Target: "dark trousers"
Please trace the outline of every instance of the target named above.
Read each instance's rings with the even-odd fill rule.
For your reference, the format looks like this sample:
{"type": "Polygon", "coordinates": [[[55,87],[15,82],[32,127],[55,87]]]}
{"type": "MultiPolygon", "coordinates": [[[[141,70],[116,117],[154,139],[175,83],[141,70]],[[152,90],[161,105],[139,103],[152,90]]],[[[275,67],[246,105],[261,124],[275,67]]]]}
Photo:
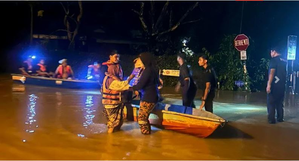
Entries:
{"type": "Polygon", "coordinates": [[[215,95],[215,91],[210,91],[207,96],[205,103],[205,110],[210,112],[213,113],[213,102],[215,95]]]}
{"type": "Polygon", "coordinates": [[[185,106],[194,108],[196,107],[194,103],[194,101],[196,94],[197,89],[196,87],[192,88],[191,87],[188,89],[184,89],[184,86],[183,88],[182,98],[183,106],[185,106]]]}
{"type": "Polygon", "coordinates": [[[133,107],[132,106],[133,92],[131,91],[125,91],[123,92],[122,93],[122,102],[124,105],[125,107],[126,105],[127,113],[127,118],[125,118],[129,121],[134,121],[133,107]]]}
{"type": "Polygon", "coordinates": [[[277,121],[283,121],[284,112],[283,108],[284,94],[282,93],[278,94],[274,93],[271,93],[267,95],[267,105],[268,117],[268,121],[274,123],[275,121],[275,110],[277,114],[277,121]]]}

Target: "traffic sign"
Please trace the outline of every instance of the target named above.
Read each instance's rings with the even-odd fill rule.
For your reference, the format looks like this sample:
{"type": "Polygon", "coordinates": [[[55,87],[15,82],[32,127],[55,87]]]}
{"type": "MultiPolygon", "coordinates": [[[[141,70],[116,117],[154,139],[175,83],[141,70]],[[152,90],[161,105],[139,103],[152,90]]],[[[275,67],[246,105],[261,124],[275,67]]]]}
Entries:
{"type": "Polygon", "coordinates": [[[240,51],[240,59],[243,60],[247,60],[247,55],[245,49],[244,51],[240,51]]]}
{"type": "Polygon", "coordinates": [[[238,34],[234,40],[234,44],[235,48],[239,51],[244,51],[248,48],[249,44],[249,38],[244,34],[239,34],[239,36],[238,34]]]}
{"type": "Polygon", "coordinates": [[[289,36],[288,37],[288,41],[287,45],[288,49],[287,54],[287,60],[295,60],[296,58],[296,50],[297,40],[297,36],[295,35],[291,35],[289,36]]]}

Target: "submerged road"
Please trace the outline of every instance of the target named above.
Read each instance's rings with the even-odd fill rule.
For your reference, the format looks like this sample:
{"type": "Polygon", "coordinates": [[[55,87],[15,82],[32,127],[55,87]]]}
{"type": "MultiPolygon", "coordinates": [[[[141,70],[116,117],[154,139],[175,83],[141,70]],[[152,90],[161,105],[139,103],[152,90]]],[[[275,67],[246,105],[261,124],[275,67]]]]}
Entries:
{"type": "MultiPolygon", "coordinates": [[[[222,128],[217,129],[210,137],[205,139],[160,129],[153,127],[153,135],[145,136],[140,133],[138,125],[134,122],[124,124],[121,131],[110,135],[106,134],[105,120],[102,114],[101,97],[99,91],[72,90],[31,86],[26,86],[24,92],[13,92],[12,89],[16,87],[8,78],[0,78],[0,139],[0,159],[124,159],[160,159],[283,159],[299,159],[298,146],[299,148],[299,100],[298,96],[287,97],[285,111],[285,122],[273,125],[267,124],[266,105],[266,93],[249,93],[221,91],[217,93],[214,105],[214,113],[230,121],[222,128]]],[[[171,88],[162,90],[165,103],[181,104],[180,95],[173,92],[171,88]]],[[[196,101],[196,105],[200,106],[200,101],[196,101]]]]}

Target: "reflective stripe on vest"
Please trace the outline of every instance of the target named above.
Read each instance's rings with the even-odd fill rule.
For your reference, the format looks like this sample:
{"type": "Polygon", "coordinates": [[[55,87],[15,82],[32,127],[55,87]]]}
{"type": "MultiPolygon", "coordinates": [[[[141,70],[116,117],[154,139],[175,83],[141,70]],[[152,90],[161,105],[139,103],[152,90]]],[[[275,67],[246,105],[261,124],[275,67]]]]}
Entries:
{"type": "Polygon", "coordinates": [[[102,94],[102,104],[105,105],[116,105],[121,103],[121,92],[116,91],[107,89],[106,87],[106,83],[108,76],[105,76],[104,81],[103,79],[102,94]]]}
{"type": "Polygon", "coordinates": [[[115,95],[112,95],[104,94],[104,92],[102,97],[113,100],[119,100],[119,94],[115,95]]]}

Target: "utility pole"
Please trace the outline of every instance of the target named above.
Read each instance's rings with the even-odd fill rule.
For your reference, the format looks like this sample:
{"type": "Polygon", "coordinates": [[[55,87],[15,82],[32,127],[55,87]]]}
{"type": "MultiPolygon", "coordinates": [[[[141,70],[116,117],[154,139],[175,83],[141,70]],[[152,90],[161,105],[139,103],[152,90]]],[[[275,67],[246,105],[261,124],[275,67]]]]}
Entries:
{"type": "Polygon", "coordinates": [[[33,4],[30,3],[29,6],[30,4],[31,15],[31,19],[30,32],[30,45],[32,45],[33,37],[33,4]]]}

